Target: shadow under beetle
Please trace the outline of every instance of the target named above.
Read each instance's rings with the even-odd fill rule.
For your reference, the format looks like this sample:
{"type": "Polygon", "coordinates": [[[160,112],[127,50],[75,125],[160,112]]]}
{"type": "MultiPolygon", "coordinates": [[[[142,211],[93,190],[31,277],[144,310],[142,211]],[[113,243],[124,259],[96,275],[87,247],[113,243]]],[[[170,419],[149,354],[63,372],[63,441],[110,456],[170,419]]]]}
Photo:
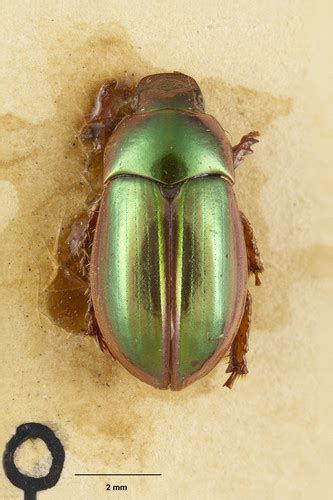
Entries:
{"type": "Polygon", "coordinates": [[[251,298],[247,288],[248,274],[254,273],[257,286],[263,267],[251,225],[243,213],[239,211],[233,189],[235,169],[257,141],[258,132],[252,132],[244,136],[238,145],[232,147],[223,129],[212,116],[205,114],[202,94],[195,80],[188,76],[177,72],[146,76],[133,88],[122,86],[115,81],[105,82],[98,92],[92,112],[80,132],[82,139],[93,143],[93,153],[103,152],[104,165],[102,194],[89,209],[86,225],[76,223],[71,232],[70,249],[80,262],[81,275],[89,278],[88,333],[94,336],[103,351],[107,351],[137,378],[158,388],[181,389],[209,373],[225,354],[229,352],[228,379],[225,384],[230,389],[238,376],[247,373],[246,357],[251,316],[251,298]]]}

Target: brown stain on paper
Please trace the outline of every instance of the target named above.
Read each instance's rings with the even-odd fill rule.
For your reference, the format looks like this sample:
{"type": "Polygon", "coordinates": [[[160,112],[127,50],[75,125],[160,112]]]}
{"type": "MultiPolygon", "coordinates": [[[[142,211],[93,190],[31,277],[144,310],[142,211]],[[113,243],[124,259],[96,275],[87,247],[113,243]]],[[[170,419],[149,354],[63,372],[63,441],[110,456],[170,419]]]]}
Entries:
{"type": "MultiPolygon", "coordinates": [[[[54,418],[58,426],[62,420],[77,434],[84,435],[86,442],[98,441],[99,456],[94,458],[101,463],[112,463],[113,470],[129,463],[129,457],[144,468],[144,458],[154,431],[154,416],[146,412],[142,419],[142,404],[148,398],[172,405],[180,405],[193,398],[214,389],[214,373],[182,393],[159,392],[134,379],[106,355],[100,352],[92,339],[67,333],[52,323],[47,312],[45,291],[57,274],[56,250],[72,218],[85,208],[86,200],[95,192],[82,176],[86,152],[75,135],[91,108],[95,92],[103,81],[112,78],[133,82],[150,73],[174,69],[154,67],[142,58],[129,42],[126,33],[118,26],[102,26],[92,34],[86,25],[78,25],[69,31],[63,31],[42,42],[47,46],[48,60],[48,75],[56,112],[46,121],[36,126],[8,114],[0,119],[4,134],[1,141],[0,164],[5,177],[14,184],[19,194],[20,206],[19,216],[12,222],[4,243],[4,251],[9,260],[15,260],[15,272],[7,268],[1,274],[17,300],[23,303],[25,313],[34,326],[34,332],[28,338],[29,347],[27,355],[32,359],[41,359],[42,373],[36,373],[36,385],[29,396],[34,398],[45,397],[54,410],[54,418]],[[47,387],[47,391],[40,389],[43,384],[47,387]]],[[[256,214],[254,228],[266,266],[262,287],[253,291],[254,329],[270,329],[273,336],[275,328],[289,320],[290,312],[285,290],[295,281],[302,278],[316,248],[293,253],[276,253],[269,243],[268,234],[272,229],[265,217],[259,194],[267,179],[256,160],[251,158],[239,168],[237,191],[240,208],[249,216],[256,214]],[[280,272],[281,266],[286,270],[281,287],[280,272]]],[[[232,86],[217,78],[207,78],[200,81],[205,98],[208,112],[214,115],[231,134],[233,143],[237,143],[240,137],[251,130],[260,129],[263,142],[258,147],[265,148],[265,130],[276,118],[288,115],[292,106],[290,99],[238,86],[232,86]]],[[[80,450],[77,438],[70,449],[83,461],[88,458],[89,446],[80,450]]],[[[70,322],[65,327],[73,333],[77,333],[70,322]]],[[[187,68],[175,68],[185,72],[187,68]]]]}

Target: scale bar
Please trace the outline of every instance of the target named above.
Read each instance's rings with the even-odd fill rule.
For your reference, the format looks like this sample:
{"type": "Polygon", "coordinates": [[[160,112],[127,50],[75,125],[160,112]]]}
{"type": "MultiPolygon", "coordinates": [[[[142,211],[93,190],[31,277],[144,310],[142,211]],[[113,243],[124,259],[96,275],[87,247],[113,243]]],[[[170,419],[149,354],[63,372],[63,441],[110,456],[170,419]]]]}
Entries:
{"type": "Polygon", "coordinates": [[[76,473],[73,475],[78,476],[162,476],[162,474],[160,473],[76,473]]]}

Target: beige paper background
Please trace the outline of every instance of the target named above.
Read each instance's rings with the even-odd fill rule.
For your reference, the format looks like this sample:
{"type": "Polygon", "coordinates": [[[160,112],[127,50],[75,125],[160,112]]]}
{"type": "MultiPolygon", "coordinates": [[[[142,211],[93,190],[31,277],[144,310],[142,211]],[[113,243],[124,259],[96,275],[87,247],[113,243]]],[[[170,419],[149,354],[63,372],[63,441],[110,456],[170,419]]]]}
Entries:
{"type": "MultiPolygon", "coordinates": [[[[332,44],[328,34],[328,19],[332,17],[331,3],[308,1],[191,1],[163,0],[36,2],[15,0],[3,6],[0,22],[1,51],[0,104],[0,169],[1,292],[0,313],[1,337],[1,406],[0,447],[1,451],[19,423],[36,420],[55,428],[66,449],[66,463],[58,485],[37,497],[48,499],[102,499],[117,495],[129,498],[298,499],[329,498],[332,435],[330,429],[332,344],[328,329],[332,289],[330,218],[332,115],[332,84],[327,77],[332,44]],[[64,217],[77,211],[87,196],[81,175],[85,152],[74,136],[89,108],[96,88],[107,77],[138,79],[148,73],[179,70],[196,77],[204,93],[208,111],[217,117],[236,143],[242,134],[257,128],[263,136],[254,154],[238,171],[236,190],[240,205],[253,223],[266,268],[261,289],[252,289],[254,313],[248,362],[250,374],[230,391],[222,389],[226,365],[223,361],[209,376],[180,393],[160,392],[138,381],[100,352],[92,340],[56,328],[40,307],[40,295],[54,266],[54,244],[64,217]],[[161,478],[130,478],[115,480],[73,477],[75,472],[162,472],[161,478]],[[106,492],[105,483],[128,485],[128,492],[106,492]]],[[[0,472],[1,499],[19,499],[21,494],[0,472]]]]}

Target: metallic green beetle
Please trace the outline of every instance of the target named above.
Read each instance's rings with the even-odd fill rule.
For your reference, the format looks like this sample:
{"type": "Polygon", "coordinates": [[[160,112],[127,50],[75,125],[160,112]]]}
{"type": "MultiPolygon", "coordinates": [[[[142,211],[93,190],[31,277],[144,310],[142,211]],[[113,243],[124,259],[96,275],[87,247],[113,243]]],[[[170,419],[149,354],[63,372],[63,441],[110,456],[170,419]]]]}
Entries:
{"type": "Polygon", "coordinates": [[[102,349],[107,350],[129,371],[141,380],[158,388],[181,389],[207,374],[229,350],[230,359],[227,371],[231,374],[225,385],[230,388],[238,375],[247,373],[246,358],[251,312],[251,300],[247,288],[248,272],[255,273],[257,285],[263,268],[250,224],[238,208],[233,189],[235,169],[244,156],[252,152],[251,145],[257,142],[256,131],[244,136],[238,146],[232,147],[223,129],[212,116],[205,114],[202,94],[196,82],[188,76],[175,72],[144,77],[135,88],[124,87],[114,81],[105,83],[98,92],[94,108],[82,131],[82,138],[92,141],[95,152],[104,151],[104,187],[100,199],[89,212],[89,223],[76,242],[76,246],[83,255],[91,242],[90,282],[91,290],[89,333],[95,335],[102,349]],[[92,222],[97,219],[96,229],[92,222]]]}

